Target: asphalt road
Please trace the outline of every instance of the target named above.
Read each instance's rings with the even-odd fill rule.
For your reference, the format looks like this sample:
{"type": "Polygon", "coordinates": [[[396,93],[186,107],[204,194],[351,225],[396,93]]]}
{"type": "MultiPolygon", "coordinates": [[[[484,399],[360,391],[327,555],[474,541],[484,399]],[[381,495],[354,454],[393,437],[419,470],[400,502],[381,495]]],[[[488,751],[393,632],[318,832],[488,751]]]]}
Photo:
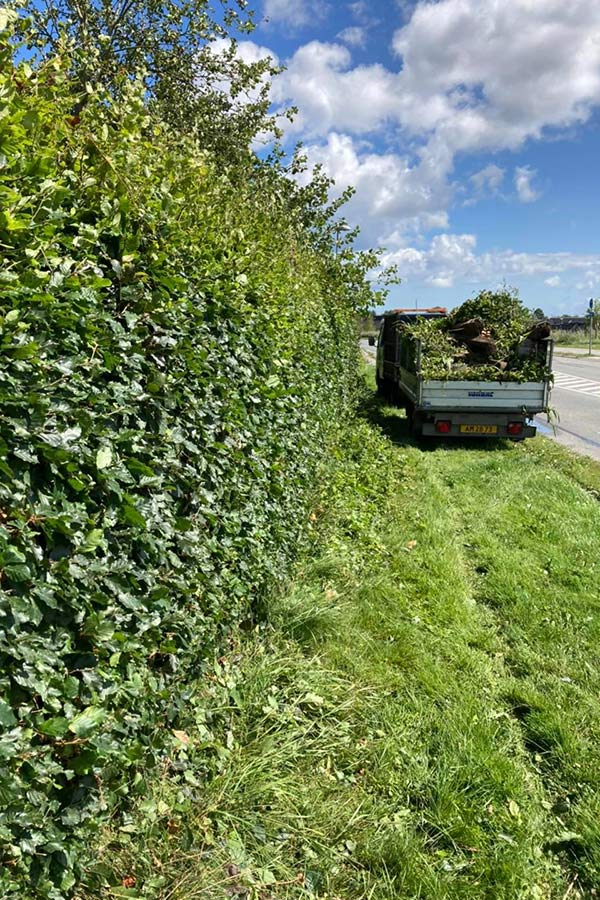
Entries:
{"type": "Polygon", "coordinates": [[[553,428],[542,414],[536,418],[536,423],[541,432],[573,450],[600,460],[600,357],[573,359],[555,355],[553,368],[555,379],[550,399],[550,405],[557,413],[558,419],[553,428]]]}
{"type": "Polygon", "coordinates": [[[367,363],[376,363],[376,358],[377,350],[376,346],[370,346],[366,338],[361,338],[360,342],[360,347],[363,357],[367,363]]]}

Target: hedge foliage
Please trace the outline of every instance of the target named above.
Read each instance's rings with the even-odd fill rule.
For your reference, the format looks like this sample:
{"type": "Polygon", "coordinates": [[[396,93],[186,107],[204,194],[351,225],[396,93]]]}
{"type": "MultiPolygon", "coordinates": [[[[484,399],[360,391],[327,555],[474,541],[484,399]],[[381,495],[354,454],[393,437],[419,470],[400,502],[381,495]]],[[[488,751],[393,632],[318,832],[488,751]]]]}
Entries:
{"type": "Polygon", "coordinates": [[[148,111],[141,83],[126,82],[117,96],[90,84],[75,116],[69,60],[58,56],[33,69],[14,54],[10,14],[0,10],[0,240],[4,261],[0,277],[1,336],[0,429],[0,788],[1,896],[60,898],[70,893],[95,830],[128,792],[144,791],[144,771],[168,757],[177,739],[172,733],[196,715],[188,688],[228,630],[250,619],[262,595],[283,576],[307,523],[312,484],[333,429],[352,405],[356,365],[356,314],[366,292],[360,259],[322,249],[327,235],[306,194],[276,168],[250,158],[244,171],[225,170],[189,137],[178,136],[148,111]]]}

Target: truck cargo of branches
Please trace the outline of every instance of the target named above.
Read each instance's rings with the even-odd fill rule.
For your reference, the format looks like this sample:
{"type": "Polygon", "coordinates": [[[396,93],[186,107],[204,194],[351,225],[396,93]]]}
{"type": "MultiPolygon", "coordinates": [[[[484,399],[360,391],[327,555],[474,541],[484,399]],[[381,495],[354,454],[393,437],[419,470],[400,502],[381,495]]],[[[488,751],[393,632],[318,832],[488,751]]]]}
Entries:
{"type": "Polygon", "coordinates": [[[422,321],[446,318],[448,314],[444,308],[435,307],[426,310],[399,309],[388,312],[384,315],[377,343],[376,379],[378,392],[395,405],[406,408],[412,433],[416,436],[473,437],[496,437],[519,441],[536,435],[536,427],[531,421],[535,415],[548,409],[553,348],[553,342],[550,336],[535,330],[524,336],[515,349],[511,363],[491,359],[489,365],[465,365],[452,368],[452,362],[448,361],[448,372],[443,371],[436,358],[433,369],[428,354],[434,353],[415,333],[422,321]],[[433,370],[437,377],[430,377],[433,370]]]}

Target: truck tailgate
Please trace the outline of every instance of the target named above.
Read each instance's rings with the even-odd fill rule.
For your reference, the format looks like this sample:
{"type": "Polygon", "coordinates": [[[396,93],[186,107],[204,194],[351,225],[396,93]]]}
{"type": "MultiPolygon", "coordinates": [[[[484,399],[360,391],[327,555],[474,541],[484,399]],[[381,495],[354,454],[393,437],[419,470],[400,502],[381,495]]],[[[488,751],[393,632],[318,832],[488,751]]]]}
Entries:
{"type": "Polygon", "coordinates": [[[419,407],[426,409],[436,410],[503,411],[527,411],[530,415],[546,409],[548,397],[548,386],[546,382],[531,382],[527,383],[507,382],[441,381],[424,381],[420,385],[419,407]]]}

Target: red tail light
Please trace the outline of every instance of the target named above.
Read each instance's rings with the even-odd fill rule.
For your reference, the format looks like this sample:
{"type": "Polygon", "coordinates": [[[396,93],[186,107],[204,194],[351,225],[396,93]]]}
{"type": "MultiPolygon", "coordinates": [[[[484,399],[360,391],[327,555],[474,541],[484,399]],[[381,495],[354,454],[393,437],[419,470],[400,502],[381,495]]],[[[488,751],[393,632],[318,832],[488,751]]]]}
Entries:
{"type": "Polygon", "coordinates": [[[518,435],[522,434],[523,430],[523,423],[519,422],[509,422],[507,426],[507,433],[510,435],[518,435]]]}
{"type": "Polygon", "coordinates": [[[437,432],[441,434],[445,434],[450,433],[451,429],[451,421],[442,420],[435,423],[435,428],[437,432]]]}

